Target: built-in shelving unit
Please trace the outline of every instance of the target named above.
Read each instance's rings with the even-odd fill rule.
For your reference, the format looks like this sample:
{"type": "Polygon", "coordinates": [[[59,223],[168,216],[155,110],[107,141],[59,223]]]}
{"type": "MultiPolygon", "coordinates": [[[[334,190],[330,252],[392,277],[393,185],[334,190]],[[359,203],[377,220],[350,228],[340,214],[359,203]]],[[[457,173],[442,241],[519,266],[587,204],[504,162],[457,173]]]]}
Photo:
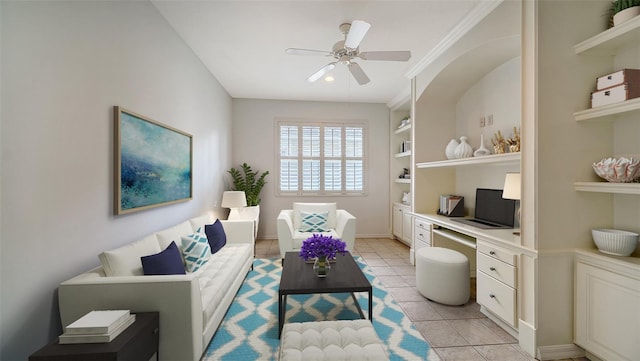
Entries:
{"type": "Polygon", "coordinates": [[[611,121],[616,119],[611,116],[628,112],[640,110],[640,98],[633,99],[618,103],[611,104],[589,109],[584,110],[574,113],[574,119],[577,121],[611,121]]]}
{"type": "Polygon", "coordinates": [[[607,193],[624,194],[635,194],[640,195],[640,183],[620,183],[598,182],[575,182],[574,187],[576,191],[591,192],[607,193]]]}
{"type": "Polygon", "coordinates": [[[391,232],[392,236],[401,241],[410,244],[411,239],[410,228],[410,221],[411,205],[402,203],[405,198],[405,193],[411,193],[412,181],[411,177],[407,178],[400,178],[404,173],[405,168],[411,172],[412,156],[412,147],[408,146],[412,140],[413,124],[410,118],[411,111],[410,98],[405,98],[397,103],[395,106],[391,106],[390,117],[390,150],[391,154],[390,167],[390,200],[391,232]]]}
{"type": "MultiPolygon", "coordinates": [[[[622,24],[600,33],[574,46],[575,53],[581,55],[611,55],[615,56],[619,50],[630,44],[637,44],[640,40],[640,17],[637,17],[622,24]]],[[[631,112],[636,112],[640,111],[640,98],[636,98],[630,100],[575,112],[574,119],[578,122],[588,121],[609,122],[614,122],[618,120],[617,115],[622,115],[631,112]]],[[[574,182],[574,188],[576,191],[620,194],[640,194],[640,183],[618,183],[596,182],[574,182]]]]}
{"type": "Polygon", "coordinates": [[[518,164],[520,161],[520,152],[516,153],[509,153],[488,155],[486,156],[447,160],[421,163],[415,164],[418,169],[432,168],[453,167],[481,165],[488,165],[492,164],[499,165],[518,164]]]}
{"type": "MultiPolygon", "coordinates": [[[[640,275],[637,258],[631,257],[613,257],[599,254],[592,250],[577,250],[575,278],[574,342],[600,359],[637,360],[639,347],[626,347],[634,342],[631,336],[638,320],[624,316],[638,304],[638,279],[628,275],[640,275]],[[598,307],[598,300],[605,300],[616,307],[598,307]],[[623,268],[620,263],[630,261],[623,268]]],[[[575,53],[597,66],[608,69],[640,68],[640,64],[637,55],[640,48],[640,15],[600,33],[574,46],[575,53]]],[[[602,130],[601,140],[608,148],[602,149],[616,155],[638,155],[640,151],[636,134],[640,126],[640,98],[575,112],[575,122],[611,122],[610,126],[589,125],[591,131],[602,130]]],[[[637,232],[638,203],[640,199],[640,183],[573,182],[574,190],[581,192],[610,193],[609,197],[593,197],[593,212],[599,216],[597,222],[610,222],[611,228],[621,229],[637,232]]]]}
{"type": "Polygon", "coordinates": [[[619,48],[636,41],[640,41],[640,17],[636,17],[620,25],[609,29],[590,38],[574,46],[574,50],[576,54],[615,55],[619,48]]]}

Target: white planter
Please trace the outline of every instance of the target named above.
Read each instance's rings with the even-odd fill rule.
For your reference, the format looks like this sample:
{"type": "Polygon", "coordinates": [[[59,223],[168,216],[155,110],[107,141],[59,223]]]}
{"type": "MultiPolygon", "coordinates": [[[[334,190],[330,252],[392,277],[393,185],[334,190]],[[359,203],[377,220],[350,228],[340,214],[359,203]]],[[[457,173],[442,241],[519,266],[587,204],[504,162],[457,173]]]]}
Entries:
{"type": "Polygon", "coordinates": [[[617,26],[639,15],[640,15],[640,6],[635,6],[623,10],[617,13],[613,16],[613,20],[614,26],[617,26]]]}

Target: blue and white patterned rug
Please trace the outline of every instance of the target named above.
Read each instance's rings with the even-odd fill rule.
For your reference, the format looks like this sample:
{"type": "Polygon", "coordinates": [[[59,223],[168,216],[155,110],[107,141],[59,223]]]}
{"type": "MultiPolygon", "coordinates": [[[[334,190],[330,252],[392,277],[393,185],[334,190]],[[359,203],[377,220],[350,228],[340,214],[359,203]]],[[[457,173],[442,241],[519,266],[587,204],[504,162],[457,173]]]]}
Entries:
{"type": "MultiPolygon", "coordinates": [[[[250,271],[207,349],[202,361],[277,360],[279,347],[277,306],[278,290],[282,267],[280,259],[255,259],[254,269],[250,271]]],[[[427,360],[434,351],[428,345],[392,296],[375,276],[360,257],[354,257],[373,287],[373,324],[378,335],[385,344],[391,360],[427,360]]],[[[286,322],[298,322],[360,318],[352,297],[349,293],[335,294],[293,295],[288,296],[287,303],[286,322]]],[[[368,294],[359,292],[356,296],[364,314],[368,314],[368,294]]]]}

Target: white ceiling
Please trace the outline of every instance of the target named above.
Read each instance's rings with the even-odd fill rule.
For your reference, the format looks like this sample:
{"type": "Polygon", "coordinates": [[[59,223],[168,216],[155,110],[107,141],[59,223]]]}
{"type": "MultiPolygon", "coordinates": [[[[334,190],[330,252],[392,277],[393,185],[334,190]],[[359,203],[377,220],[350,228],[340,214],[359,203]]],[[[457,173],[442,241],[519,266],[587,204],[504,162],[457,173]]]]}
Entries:
{"type": "Polygon", "coordinates": [[[233,98],[279,99],[354,102],[389,103],[400,95],[409,93],[410,81],[405,75],[423,58],[482,0],[346,1],[316,1],[300,0],[278,1],[174,1],[151,0],[153,4],[229,93],[233,98]],[[309,83],[304,79],[334,59],[328,57],[287,55],[284,50],[289,47],[330,51],[334,43],[343,39],[338,25],[358,19],[368,21],[372,26],[360,45],[360,51],[409,50],[413,57],[407,62],[357,61],[372,81],[368,85],[358,85],[345,66],[340,64],[332,71],[335,81],[309,83]]]}

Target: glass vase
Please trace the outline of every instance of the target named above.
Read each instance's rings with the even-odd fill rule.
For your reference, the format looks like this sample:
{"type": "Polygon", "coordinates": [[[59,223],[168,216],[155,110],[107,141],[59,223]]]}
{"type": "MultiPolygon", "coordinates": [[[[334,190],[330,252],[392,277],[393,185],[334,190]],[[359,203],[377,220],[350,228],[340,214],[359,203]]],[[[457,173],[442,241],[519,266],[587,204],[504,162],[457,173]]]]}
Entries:
{"type": "Polygon", "coordinates": [[[325,278],[329,272],[329,271],[331,267],[329,262],[326,256],[322,256],[316,258],[313,265],[313,270],[317,277],[321,278],[325,278]]]}

